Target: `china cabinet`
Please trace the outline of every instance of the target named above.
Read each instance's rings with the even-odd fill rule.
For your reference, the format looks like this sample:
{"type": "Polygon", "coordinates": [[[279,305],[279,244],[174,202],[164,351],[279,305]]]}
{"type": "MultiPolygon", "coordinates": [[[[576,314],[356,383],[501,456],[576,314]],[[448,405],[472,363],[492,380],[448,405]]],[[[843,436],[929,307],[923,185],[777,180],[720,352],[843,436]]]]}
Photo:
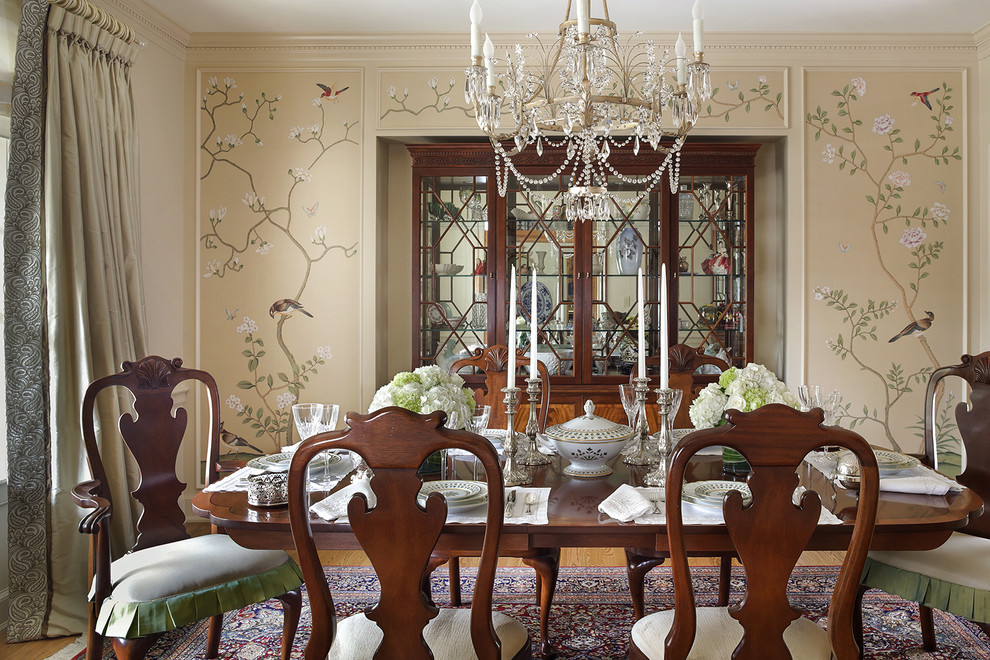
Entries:
{"type": "MultiPolygon", "coordinates": [[[[536,286],[537,355],[550,369],[552,385],[551,424],[579,415],[585,399],[594,398],[600,415],[624,421],[616,386],[626,381],[637,360],[637,273],[642,269],[644,278],[647,354],[655,357],[660,341],[659,285],[662,263],[667,265],[670,293],[668,342],[702,347],[733,365],[742,366],[752,358],[753,173],[758,144],[686,144],[682,150],[678,191],[671,193],[666,174],[660,184],[642,196],[644,185],[616,178],[607,185],[616,198],[609,220],[573,224],[564,219],[562,196],[569,182],[553,172],[562,155],[547,147],[542,154],[524,152],[514,159],[522,172],[542,177],[542,184],[525,189],[510,177],[504,197],[497,194],[493,151],[488,144],[407,145],[413,160],[413,209],[415,236],[412,281],[413,367],[436,363],[444,367],[488,344],[506,344],[511,326],[521,347],[531,346],[532,287],[536,286]],[[517,310],[507,310],[510,267],[516,266],[517,310]]],[[[620,172],[633,177],[653,170],[656,155],[623,150],[610,156],[620,172]]]]}

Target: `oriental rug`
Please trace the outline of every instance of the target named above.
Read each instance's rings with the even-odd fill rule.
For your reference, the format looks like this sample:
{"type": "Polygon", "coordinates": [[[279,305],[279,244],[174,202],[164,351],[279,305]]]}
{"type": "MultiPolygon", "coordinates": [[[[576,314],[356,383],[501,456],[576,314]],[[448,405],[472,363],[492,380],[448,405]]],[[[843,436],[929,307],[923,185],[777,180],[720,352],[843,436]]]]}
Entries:
{"type": "MultiPolygon", "coordinates": [[[[558,658],[606,660],[625,658],[630,628],[635,623],[624,569],[615,567],[562,567],[551,613],[550,638],[560,652],[558,658]]],[[[938,651],[930,654],[922,650],[916,605],[873,589],[864,597],[864,627],[866,658],[878,660],[970,660],[990,658],[990,640],[972,623],[935,610],[938,651]]],[[[278,660],[282,619],[279,601],[271,601],[226,615],[219,657],[231,660],[278,660]]],[[[495,607],[528,626],[534,646],[534,657],[539,643],[538,606],[534,603],[535,573],[527,567],[499,568],[494,597],[495,607]]],[[[338,616],[348,616],[374,603],[379,584],[372,570],[366,567],[326,567],[338,616]]],[[[799,566],[790,580],[789,593],[792,603],[822,625],[837,568],[829,566],[799,566]]],[[[156,660],[190,660],[204,657],[207,625],[203,622],[167,633],[147,656],[156,660]]],[[[647,575],[647,613],[672,606],[672,583],[669,567],[659,567],[647,575]]],[[[694,567],[692,571],[699,605],[714,605],[717,585],[717,567],[694,567]]],[[[308,605],[304,607],[292,658],[301,658],[312,625],[308,605]]],[[[446,570],[438,570],[433,577],[434,600],[441,606],[449,605],[449,587],[446,570]]],[[[462,568],[462,591],[468,599],[473,585],[474,569],[462,568]]],[[[740,567],[733,571],[733,595],[740,595],[744,576],[740,567]]],[[[113,658],[112,650],[104,658],[113,658]]]]}

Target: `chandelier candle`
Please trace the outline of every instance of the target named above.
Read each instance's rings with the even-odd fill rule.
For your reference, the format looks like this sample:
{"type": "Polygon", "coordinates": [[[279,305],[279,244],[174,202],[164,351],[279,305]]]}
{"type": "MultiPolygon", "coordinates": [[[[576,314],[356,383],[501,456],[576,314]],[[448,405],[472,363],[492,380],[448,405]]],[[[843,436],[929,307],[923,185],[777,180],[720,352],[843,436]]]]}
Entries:
{"type": "Polygon", "coordinates": [[[644,288],[642,268],[640,266],[637,277],[638,301],[638,375],[641,377],[647,377],[646,368],[645,318],[644,309],[644,288]]]}
{"type": "Polygon", "coordinates": [[[686,46],[681,34],[682,33],[678,33],[678,37],[675,46],[675,53],[677,61],[677,82],[679,86],[684,86],[687,82],[687,71],[686,50],[686,46]]]}
{"type": "Polygon", "coordinates": [[[508,343],[509,363],[507,377],[507,389],[515,389],[516,368],[516,271],[514,265],[511,270],[510,292],[508,316],[509,322],[508,343]]]}
{"type": "Polygon", "coordinates": [[[482,45],[480,24],[482,17],[482,12],[479,2],[475,0],[472,5],[470,11],[471,33],[471,54],[473,59],[482,58],[482,45]]]}
{"type": "Polygon", "coordinates": [[[666,263],[663,263],[661,268],[660,313],[660,389],[665,390],[669,388],[669,362],[668,295],[667,274],[666,263]]]}
{"type": "Polygon", "coordinates": [[[494,89],[495,85],[495,75],[494,66],[495,62],[494,57],[494,45],[486,32],[483,50],[486,70],[487,84],[488,88],[494,89]]]}
{"type": "Polygon", "coordinates": [[[703,33],[704,17],[703,5],[700,0],[696,0],[692,8],[693,24],[693,29],[694,51],[697,59],[701,60],[701,55],[704,51],[703,33]]]}

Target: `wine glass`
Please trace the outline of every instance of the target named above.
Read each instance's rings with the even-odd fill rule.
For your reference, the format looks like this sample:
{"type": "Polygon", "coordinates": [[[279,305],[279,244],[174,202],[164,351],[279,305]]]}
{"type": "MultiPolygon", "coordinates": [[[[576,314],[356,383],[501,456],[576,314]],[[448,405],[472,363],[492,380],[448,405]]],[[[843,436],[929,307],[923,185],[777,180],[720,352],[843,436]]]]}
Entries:
{"type": "Polygon", "coordinates": [[[815,385],[798,385],[798,398],[801,405],[802,412],[806,412],[815,407],[820,407],[821,403],[821,397],[822,387],[815,385]]]}
{"type": "MultiPolygon", "coordinates": [[[[491,412],[491,406],[480,404],[474,406],[471,416],[465,420],[465,429],[476,434],[483,435],[488,426],[491,412]]],[[[473,456],[472,477],[476,482],[478,479],[478,464],[477,457],[473,456]]],[[[469,453],[461,451],[460,453],[469,453]]]]}
{"type": "MultiPolygon", "coordinates": [[[[293,419],[301,441],[320,433],[334,430],[336,426],[339,412],[339,406],[335,404],[309,403],[299,403],[292,406],[293,419]]],[[[322,457],[324,475],[326,475],[329,465],[327,455],[323,452],[322,457]]]]}
{"type": "MultiPolygon", "coordinates": [[[[635,429],[637,406],[635,390],[635,385],[629,383],[619,384],[620,399],[630,427],[635,429]]],[[[634,433],[632,438],[621,451],[621,455],[626,455],[634,450],[636,446],[637,437],[634,433]]]]}

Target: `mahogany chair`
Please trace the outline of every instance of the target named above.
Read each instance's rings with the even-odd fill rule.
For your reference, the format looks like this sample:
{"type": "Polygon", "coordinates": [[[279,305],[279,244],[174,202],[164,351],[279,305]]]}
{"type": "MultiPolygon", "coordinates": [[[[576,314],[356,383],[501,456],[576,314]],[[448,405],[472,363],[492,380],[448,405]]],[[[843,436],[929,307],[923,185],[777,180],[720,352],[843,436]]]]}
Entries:
{"type": "Polygon", "coordinates": [[[187,486],[176,477],[176,462],[187,425],[187,411],[181,407],[173,411],[172,390],[183,381],[200,381],[209,395],[210,432],[207,453],[207,482],[213,482],[218,476],[220,406],[216,382],[207,372],[182,367],[182,360],[148,356],[136,362],[123,362],[121,372],[95,380],[87,389],[82,406],[82,427],[87,457],[93,479],[76,486],[71,493],[79,506],[94,510],[80,522],[80,532],[91,535],[90,593],[87,659],[102,659],[104,638],[110,638],[118,659],[142,658],[161,633],[209,617],[206,657],[217,658],[223,613],[275,597],[284,603],[284,621],[281,657],[288,660],[300,614],[302,576],[298,565],[283,551],[245,549],[221,533],[190,537],[184,526],[185,514],[179,500],[187,486]],[[136,524],[136,543],[130,549],[112,548],[109,535],[114,502],[100,450],[117,441],[123,442],[140,472],[140,485],[131,494],[143,510],[136,524]],[[105,424],[98,443],[94,410],[99,393],[109,390],[107,395],[130,392],[137,417],[126,411],[119,418],[117,435],[105,424]]]}
{"type": "MultiPolygon", "coordinates": [[[[694,373],[701,365],[714,365],[723,372],[729,369],[729,365],[722,359],[705,354],[703,348],[677,344],[669,347],[669,388],[681,390],[683,394],[681,404],[675,417],[674,428],[692,428],[688,410],[700,390],[709,383],[717,381],[719,375],[694,373]]],[[[635,616],[638,620],[645,615],[644,590],[645,576],[654,568],[662,564],[669,557],[669,553],[651,548],[625,548],[627,576],[635,616]]],[[[733,553],[716,554],[701,552],[691,556],[718,557],[720,567],[718,589],[718,604],[724,606],[728,604],[733,553]]],[[[659,360],[647,358],[647,372],[651,374],[652,362],[659,368],[659,360]]],[[[655,378],[650,387],[659,387],[659,379],[655,378]]],[[[635,375],[635,368],[630,376],[630,383],[635,375]]]]}
{"type": "MultiPolygon", "coordinates": [[[[475,391],[476,403],[491,405],[490,429],[505,429],[507,420],[502,389],[507,386],[508,370],[508,347],[501,345],[493,345],[486,348],[477,348],[470,357],[460,359],[451,365],[448,372],[455,374],[467,367],[480,371],[485,377],[484,387],[475,391]]],[[[517,557],[536,570],[536,597],[540,607],[541,649],[546,656],[553,653],[548,640],[549,618],[559,567],[560,548],[539,548],[520,552],[514,552],[505,556],[517,557]]],[[[467,552],[457,555],[441,552],[434,552],[433,567],[449,562],[449,572],[451,604],[458,608],[462,603],[460,585],[459,556],[478,556],[467,552]]],[[[545,431],[549,410],[550,385],[549,372],[544,362],[538,360],[538,371],[541,381],[541,398],[538,416],[539,432],[545,431]]],[[[529,406],[525,380],[517,373],[517,385],[520,389],[520,412],[516,416],[517,421],[522,415],[522,405],[529,406]]],[[[517,371],[530,364],[524,349],[517,349],[517,371]]]]}
{"type": "MultiPolygon", "coordinates": [[[[862,590],[876,588],[918,603],[923,646],[926,651],[936,651],[936,643],[932,609],[939,609],[973,621],[990,633],[990,519],[983,515],[955,533],[939,548],[925,551],[881,551],[869,553],[862,581],[862,590]]],[[[965,449],[966,468],[957,478],[958,482],[975,491],[986,501],[990,501],[990,351],[973,356],[966,354],[961,357],[961,364],[939,368],[932,373],[926,391],[924,421],[925,450],[923,460],[929,466],[936,466],[935,406],[942,379],[951,376],[962,377],[971,387],[970,406],[961,401],[955,408],[956,423],[965,449]]]]}
{"type": "Polygon", "coordinates": [[[666,489],[667,538],[672,555],[675,608],[644,617],[632,627],[629,659],[730,658],[852,660],[859,657],[854,621],[857,586],[873,534],[878,502],[879,476],[875,454],[863,438],[853,432],[835,427],[822,427],[823,411],[816,408],[805,414],[782,404],[770,404],[749,413],[727,411],[728,425],[696,432],[685,438],[675,450],[666,489]],[[744,504],[740,491],[729,491],[721,505],[727,529],[747,575],[743,601],[731,607],[696,607],[684,539],[692,530],[682,522],[682,487],[688,461],[698,450],[715,445],[727,445],[741,452],[753,467],[747,481],[752,493],[752,503],[744,504]],[[830,599],[826,630],[803,616],[789,603],[786,592],[788,578],[819,523],[821,503],[818,493],[804,490],[796,504],[797,471],[806,453],[826,444],[847,447],[859,459],[861,480],[855,523],[841,568],[830,599]]]}
{"type": "Polygon", "coordinates": [[[305,659],[420,659],[457,660],[475,657],[485,660],[531,658],[531,644],[527,628],[512,618],[492,611],[492,596],[503,521],[504,489],[496,450],[485,438],[468,432],[444,428],[446,417],[442,412],[421,415],[396,407],[388,407],[367,415],[347,413],[347,429],[315,435],[302,443],[295,453],[289,470],[289,509],[291,528],[310,600],[313,628],[305,653],[305,659]],[[307,488],[308,464],[321,450],[346,449],[359,453],[374,472],[369,485],[377,503],[370,507],[366,493],[355,493],[346,506],[350,527],[375,568],[380,582],[380,600],[362,613],[337,621],[329,585],[314,540],[307,488]],[[439,493],[431,493],[424,503],[417,499],[422,483],[417,469],[433,452],[452,447],[476,454],[488,479],[487,520],[472,609],[439,609],[431,602],[424,580],[431,556],[444,528],[448,504],[439,493]]]}

